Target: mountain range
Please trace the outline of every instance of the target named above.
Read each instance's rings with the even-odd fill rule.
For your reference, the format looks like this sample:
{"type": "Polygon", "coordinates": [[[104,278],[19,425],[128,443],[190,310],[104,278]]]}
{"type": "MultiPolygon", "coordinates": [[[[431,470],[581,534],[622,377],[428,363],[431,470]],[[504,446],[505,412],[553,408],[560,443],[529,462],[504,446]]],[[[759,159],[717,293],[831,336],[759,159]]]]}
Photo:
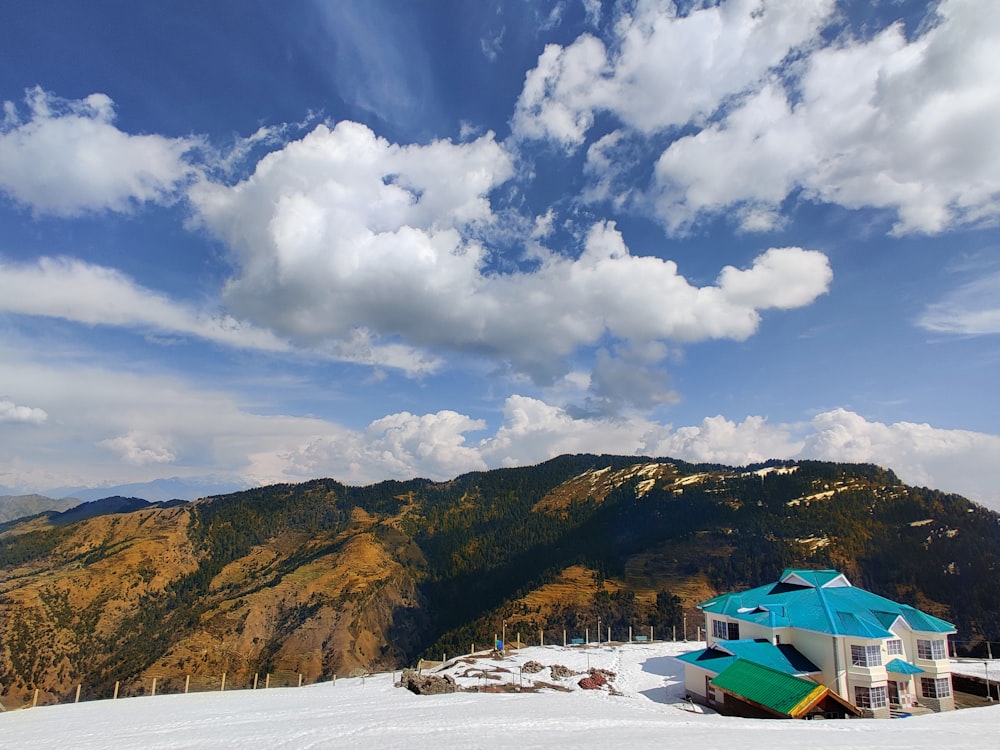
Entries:
{"type": "Polygon", "coordinates": [[[586,636],[620,639],[652,629],[656,638],[694,636],[701,619],[695,605],[719,592],[763,584],[788,566],[837,568],[857,585],[920,608],[957,624],[956,646],[970,653],[1000,635],[1000,515],[956,495],[904,485],[891,471],[874,466],[807,461],[776,462],[741,468],[619,456],[572,455],[531,466],[465,474],[445,483],[419,479],[350,487],[330,479],[258,488],[186,502],[152,504],[133,498],[115,498],[61,515],[47,512],[0,527],[0,697],[7,706],[21,705],[38,687],[44,700],[65,698],[81,682],[91,694],[141,694],[155,676],[162,691],[181,690],[186,678],[227,674],[232,685],[249,684],[255,675],[285,672],[316,679],[401,666],[423,656],[463,653],[501,633],[531,643],[586,636]]]}

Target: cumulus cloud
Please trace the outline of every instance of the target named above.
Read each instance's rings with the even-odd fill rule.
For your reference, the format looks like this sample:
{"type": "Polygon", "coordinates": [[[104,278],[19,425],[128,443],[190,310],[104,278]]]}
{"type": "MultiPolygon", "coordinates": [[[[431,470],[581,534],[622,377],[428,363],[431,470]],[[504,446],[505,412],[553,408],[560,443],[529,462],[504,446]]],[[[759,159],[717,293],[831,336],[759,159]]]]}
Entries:
{"type": "Polygon", "coordinates": [[[831,276],[827,259],[820,253],[794,248],[772,249],[761,255],[750,269],[724,269],[716,286],[698,288],[689,284],[672,261],[631,255],[614,223],[598,223],[590,230],[578,259],[537,248],[538,267],[506,274],[488,270],[489,252],[474,236],[494,220],[488,193],[513,175],[511,156],[488,134],[472,142],[401,146],[379,138],[363,125],[343,121],[331,130],[324,126],[262,159],[252,177],[234,186],[202,183],[190,192],[204,224],[229,245],[237,269],[225,288],[225,299],[237,315],[287,336],[314,344],[344,341],[363,328],[369,335],[432,351],[461,351],[505,360],[542,381],[563,372],[563,358],[581,346],[597,342],[605,333],[621,339],[694,341],[709,338],[745,338],[757,330],[760,309],[802,306],[826,291],[831,276]]]}
{"type": "Polygon", "coordinates": [[[900,422],[889,424],[869,421],[857,414],[842,408],[816,415],[812,422],[813,434],[807,436],[802,455],[821,459],[876,463],[893,469],[907,483],[954,491],[985,503],[996,510],[1000,510],[1000,498],[995,467],[1000,466],[1000,437],[971,431],[934,428],[927,424],[900,422]]]}
{"type": "Polygon", "coordinates": [[[487,465],[475,446],[466,445],[465,433],[483,430],[487,423],[449,410],[417,416],[405,411],[374,420],[363,432],[337,435],[320,435],[280,457],[288,463],[281,469],[284,474],[299,477],[332,472],[338,476],[348,476],[373,482],[378,477],[409,478],[423,476],[438,479],[452,478],[467,471],[487,469],[487,465]]]}
{"type": "Polygon", "coordinates": [[[170,446],[170,440],[162,436],[144,434],[134,431],[98,442],[99,446],[106,448],[117,454],[127,463],[139,466],[150,464],[172,463],[177,458],[170,446]]]}
{"type": "Polygon", "coordinates": [[[36,87],[26,93],[27,117],[23,117],[12,102],[4,102],[5,117],[0,125],[0,189],[36,213],[69,216],[104,211],[125,212],[142,203],[163,203],[175,200],[196,171],[184,157],[201,143],[195,139],[129,134],[116,128],[113,102],[106,94],[95,93],[81,100],[65,100],[36,87]]]}
{"type": "Polygon", "coordinates": [[[548,138],[570,149],[582,144],[598,113],[609,112],[628,127],[651,133],[712,115],[728,97],[753,87],[794,49],[814,39],[833,13],[834,0],[809,0],[792,4],[770,0],[737,0],[681,12],[673,2],[640,1],[616,22],[610,48],[601,40],[586,33],[567,46],[547,45],[535,68],[528,73],[512,121],[513,132],[520,138],[548,138]]]}
{"type": "Polygon", "coordinates": [[[13,423],[42,424],[48,420],[48,415],[43,409],[19,405],[7,398],[4,398],[0,400],[0,423],[13,423]]]}
{"type": "Polygon", "coordinates": [[[891,209],[897,216],[894,233],[936,233],[958,225],[994,221],[1000,214],[1000,136],[994,124],[1000,119],[1000,90],[995,73],[995,51],[1000,42],[1000,6],[990,0],[945,0],[937,6],[934,25],[909,41],[900,22],[865,40],[846,38],[811,53],[800,78],[767,80],[717,122],[671,144],[657,161],[653,191],[660,215],[670,230],[681,231],[704,216],[735,209],[744,229],[773,229],[783,200],[798,189],[807,198],[852,208],[871,207],[891,209]]]}

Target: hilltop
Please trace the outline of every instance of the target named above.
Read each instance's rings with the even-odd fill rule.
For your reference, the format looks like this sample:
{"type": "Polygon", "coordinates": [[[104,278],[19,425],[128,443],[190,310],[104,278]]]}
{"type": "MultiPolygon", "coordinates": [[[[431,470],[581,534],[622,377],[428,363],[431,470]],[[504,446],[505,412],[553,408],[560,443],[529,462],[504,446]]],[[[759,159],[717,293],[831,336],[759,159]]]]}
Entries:
{"type": "Polygon", "coordinates": [[[720,591],[762,583],[790,565],[839,568],[856,584],[956,622],[963,647],[1000,636],[1000,516],[958,496],[902,484],[892,472],[874,466],[817,462],[779,462],[740,468],[628,457],[581,455],[560,457],[537,466],[466,474],[445,483],[419,479],[352,488],[329,479],[254,489],[173,506],[154,506],[57,525],[45,516],[13,525],[0,534],[0,683],[7,706],[21,705],[37,686],[44,701],[65,697],[81,682],[94,694],[110,694],[117,681],[124,695],[139,694],[158,676],[161,691],[179,691],[186,675],[215,679],[225,671],[232,686],[248,685],[256,673],[300,672],[308,681],[402,666],[421,656],[468,652],[472,643],[487,644],[505,620],[508,637],[533,642],[541,629],[549,642],[609,627],[617,640],[652,627],[660,638],[687,625],[691,638],[699,621],[694,605],[720,591]]]}

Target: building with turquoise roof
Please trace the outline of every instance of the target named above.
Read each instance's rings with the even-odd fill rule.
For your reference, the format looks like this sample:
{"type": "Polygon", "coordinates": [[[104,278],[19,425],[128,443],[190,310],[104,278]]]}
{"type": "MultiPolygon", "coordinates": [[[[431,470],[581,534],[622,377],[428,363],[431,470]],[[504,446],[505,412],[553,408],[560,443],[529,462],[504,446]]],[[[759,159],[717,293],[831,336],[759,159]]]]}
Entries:
{"type": "Polygon", "coordinates": [[[868,716],[888,717],[894,709],[903,713],[922,706],[937,712],[954,709],[947,636],[956,632],[952,624],[929,614],[853,586],[842,573],[834,570],[786,569],[777,582],[746,591],[721,595],[698,605],[705,615],[706,649],[684,655],[687,691],[692,697],[712,705],[718,697],[713,681],[736,661],[750,662],[791,676],[821,684],[868,716]]]}

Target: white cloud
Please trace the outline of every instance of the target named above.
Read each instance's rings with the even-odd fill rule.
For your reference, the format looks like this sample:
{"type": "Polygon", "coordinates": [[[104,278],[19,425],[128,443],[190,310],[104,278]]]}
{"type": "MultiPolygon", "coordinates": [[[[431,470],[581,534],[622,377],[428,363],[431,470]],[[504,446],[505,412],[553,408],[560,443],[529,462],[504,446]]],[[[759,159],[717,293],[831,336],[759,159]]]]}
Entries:
{"type": "MultiPolygon", "coordinates": [[[[595,415],[578,419],[567,408],[522,395],[507,397],[501,424],[488,433],[485,421],[449,410],[423,414],[400,412],[384,416],[357,430],[324,419],[253,413],[231,392],[205,389],[180,378],[84,365],[58,358],[43,363],[26,358],[22,350],[0,346],[0,382],[9,383],[26,403],[42,403],[59,419],[47,419],[45,430],[0,430],[0,452],[5,458],[0,483],[29,492],[54,486],[95,486],[155,480],[168,464],[171,476],[203,476],[262,483],[300,481],[326,475],[355,484],[418,476],[444,480],[475,469],[535,463],[565,453],[601,453],[671,457],[692,461],[739,465],[775,458],[870,462],[894,469],[905,482],[958,492],[1000,510],[996,467],[1000,465],[1000,436],[903,422],[883,425],[841,408],[820,414],[807,424],[774,424],[761,416],[749,416],[737,423],[720,415],[703,419],[700,424],[680,427],[651,420],[635,410],[624,417],[595,415]]],[[[43,421],[42,410],[16,406],[6,398],[0,402],[0,422],[12,412],[19,420],[43,421]]]]}
{"type": "Polygon", "coordinates": [[[0,423],[23,423],[39,425],[45,423],[48,419],[48,414],[43,409],[19,405],[7,398],[4,398],[0,400],[0,423]]]}
{"type": "Polygon", "coordinates": [[[287,463],[280,469],[284,475],[296,478],[330,474],[363,482],[377,481],[382,478],[410,478],[419,476],[437,479],[448,479],[469,471],[487,469],[486,464],[476,448],[466,444],[465,433],[485,429],[485,422],[447,410],[418,416],[404,411],[373,421],[363,432],[332,435],[321,435],[279,457],[287,463]]]}
{"type": "Polygon", "coordinates": [[[50,416],[44,430],[0,430],[0,455],[5,456],[0,472],[0,484],[36,491],[56,486],[94,486],[147,481],[161,477],[168,463],[170,476],[184,477],[211,474],[239,481],[282,481],[284,462],[276,469],[272,457],[290,451],[318,434],[334,435],[348,431],[317,418],[260,415],[246,408],[234,394],[218,389],[208,389],[174,376],[129,371],[129,362],[120,362],[113,366],[80,364],[78,351],[71,358],[52,351],[43,359],[31,359],[23,348],[0,340],[0,382],[7,384],[27,403],[44,403],[50,416]]]}
{"type": "Polygon", "coordinates": [[[266,331],[250,326],[227,315],[198,312],[174,301],[164,295],[140,286],[116,270],[67,258],[43,258],[34,263],[18,264],[0,261],[0,311],[24,315],[55,317],[91,325],[112,325],[191,335],[225,345],[276,351],[288,350],[289,345],[266,331]]]}
{"type": "Polygon", "coordinates": [[[99,446],[106,448],[119,455],[121,459],[127,463],[137,465],[172,463],[177,457],[171,449],[170,440],[162,436],[145,434],[135,431],[97,442],[99,446]]]}
{"type": "Polygon", "coordinates": [[[495,62],[503,48],[503,40],[506,33],[506,26],[502,26],[499,30],[485,36],[480,39],[480,45],[483,55],[492,62],[495,62]]]}
{"type": "Polygon", "coordinates": [[[946,295],[941,301],[928,305],[918,320],[919,325],[929,331],[969,335],[1000,334],[1000,273],[994,273],[965,284],[946,295]]]}
{"type": "Polygon", "coordinates": [[[996,467],[1000,466],[1000,436],[968,431],[935,428],[927,424],[900,422],[889,424],[868,421],[859,415],[841,408],[816,415],[812,422],[813,433],[807,437],[802,455],[819,459],[876,463],[892,469],[907,483],[952,491],[980,501],[1000,512],[1000,485],[997,480],[996,467]]]}
{"type": "Polygon", "coordinates": [[[680,427],[657,442],[655,451],[657,455],[666,455],[694,462],[723,463],[733,465],[742,465],[764,461],[771,458],[785,458],[796,454],[801,446],[787,425],[771,425],[764,417],[750,416],[740,423],[733,422],[721,416],[706,417],[699,426],[680,427]]]}
{"type": "Polygon", "coordinates": [[[602,12],[601,0],[582,0],[586,19],[588,24],[594,27],[598,26],[600,24],[602,12]]]}
{"type": "Polygon", "coordinates": [[[798,188],[808,198],[853,208],[872,207],[891,209],[898,215],[894,233],[936,233],[955,226],[996,220],[1000,213],[1000,133],[995,126],[1000,117],[1000,84],[995,74],[995,51],[1000,43],[1000,6],[990,0],[945,0],[937,6],[938,23],[918,37],[907,41],[901,23],[888,27],[869,40],[845,39],[810,54],[800,80],[790,83],[768,82],[727,113],[723,120],[673,143],[661,156],[656,167],[654,190],[660,215],[670,230],[681,231],[704,216],[738,207],[744,229],[771,229],[783,200],[798,188]]]}
{"type": "Polygon", "coordinates": [[[144,202],[163,203],[176,199],[195,171],[185,160],[185,155],[201,143],[193,139],[128,134],[114,126],[114,102],[105,94],[93,94],[81,100],[63,100],[37,87],[27,92],[28,120],[21,119],[13,103],[5,102],[6,116],[0,126],[0,189],[37,213],[64,216],[74,216],[93,211],[127,211],[144,202]]]}
{"type": "Polygon", "coordinates": [[[582,256],[574,260],[537,247],[539,266],[531,272],[486,272],[487,249],[472,237],[495,221],[487,195],[513,175],[511,156],[488,134],[470,143],[435,142],[424,146],[391,144],[357,123],[341,122],[332,130],[324,126],[262,159],[252,177],[232,187],[202,182],[190,191],[204,223],[231,247],[236,273],[226,286],[225,299],[237,315],[287,336],[316,345],[349,340],[362,328],[375,342],[387,338],[418,349],[463,351],[510,361],[520,370],[544,381],[563,372],[563,358],[580,346],[596,342],[605,333],[629,340],[747,338],[759,325],[759,309],[806,305],[827,289],[831,273],[824,255],[791,247],[766,252],[747,270],[725,269],[717,287],[693,288],[677,271],[676,264],[653,257],[632,257],[613,223],[596,224],[589,233],[582,256]],[[751,278],[757,286],[754,295],[747,291],[751,278]]]}
{"type": "Polygon", "coordinates": [[[718,284],[723,293],[730,302],[757,309],[775,308],[790,309],[805,306],[826,291],[833,277],[827,258],[822,253],[791,247],[770,249],[755,259],[753,267],[745,271],[727,265],[719,275],[718,284]]]}
{"type": "Polygon", "coordinates": [[[494,436],[481,442],[481,452],[491,466],[508,466],[527,465],[566,453],[585,453],[639,454],[643,452],[645,432],[649,425],[639,420],[603,418],[574,419],[566,409],[524,396],[510,396],[505,403],[503,423],[494,436]]]}
{"type": "Polygon", "coordinates": [[[586,33],[567,46],[547,45],[535,68],[528,73],[512,122],[514,133],[521,138],[549,138],[571,149],[582,143],[598,112],[610,112],[626,125],[648,134],[709,116],[729,97],[756,86],[762,77],[794,49],[814,39],[834,10],[834,0],[810,0],[794,3],[754,0],[736,0],[680,13],[674,3],[648,0],[637,2],[632,11],[617,19],[610,51],[604,42],[586,33]]]}

